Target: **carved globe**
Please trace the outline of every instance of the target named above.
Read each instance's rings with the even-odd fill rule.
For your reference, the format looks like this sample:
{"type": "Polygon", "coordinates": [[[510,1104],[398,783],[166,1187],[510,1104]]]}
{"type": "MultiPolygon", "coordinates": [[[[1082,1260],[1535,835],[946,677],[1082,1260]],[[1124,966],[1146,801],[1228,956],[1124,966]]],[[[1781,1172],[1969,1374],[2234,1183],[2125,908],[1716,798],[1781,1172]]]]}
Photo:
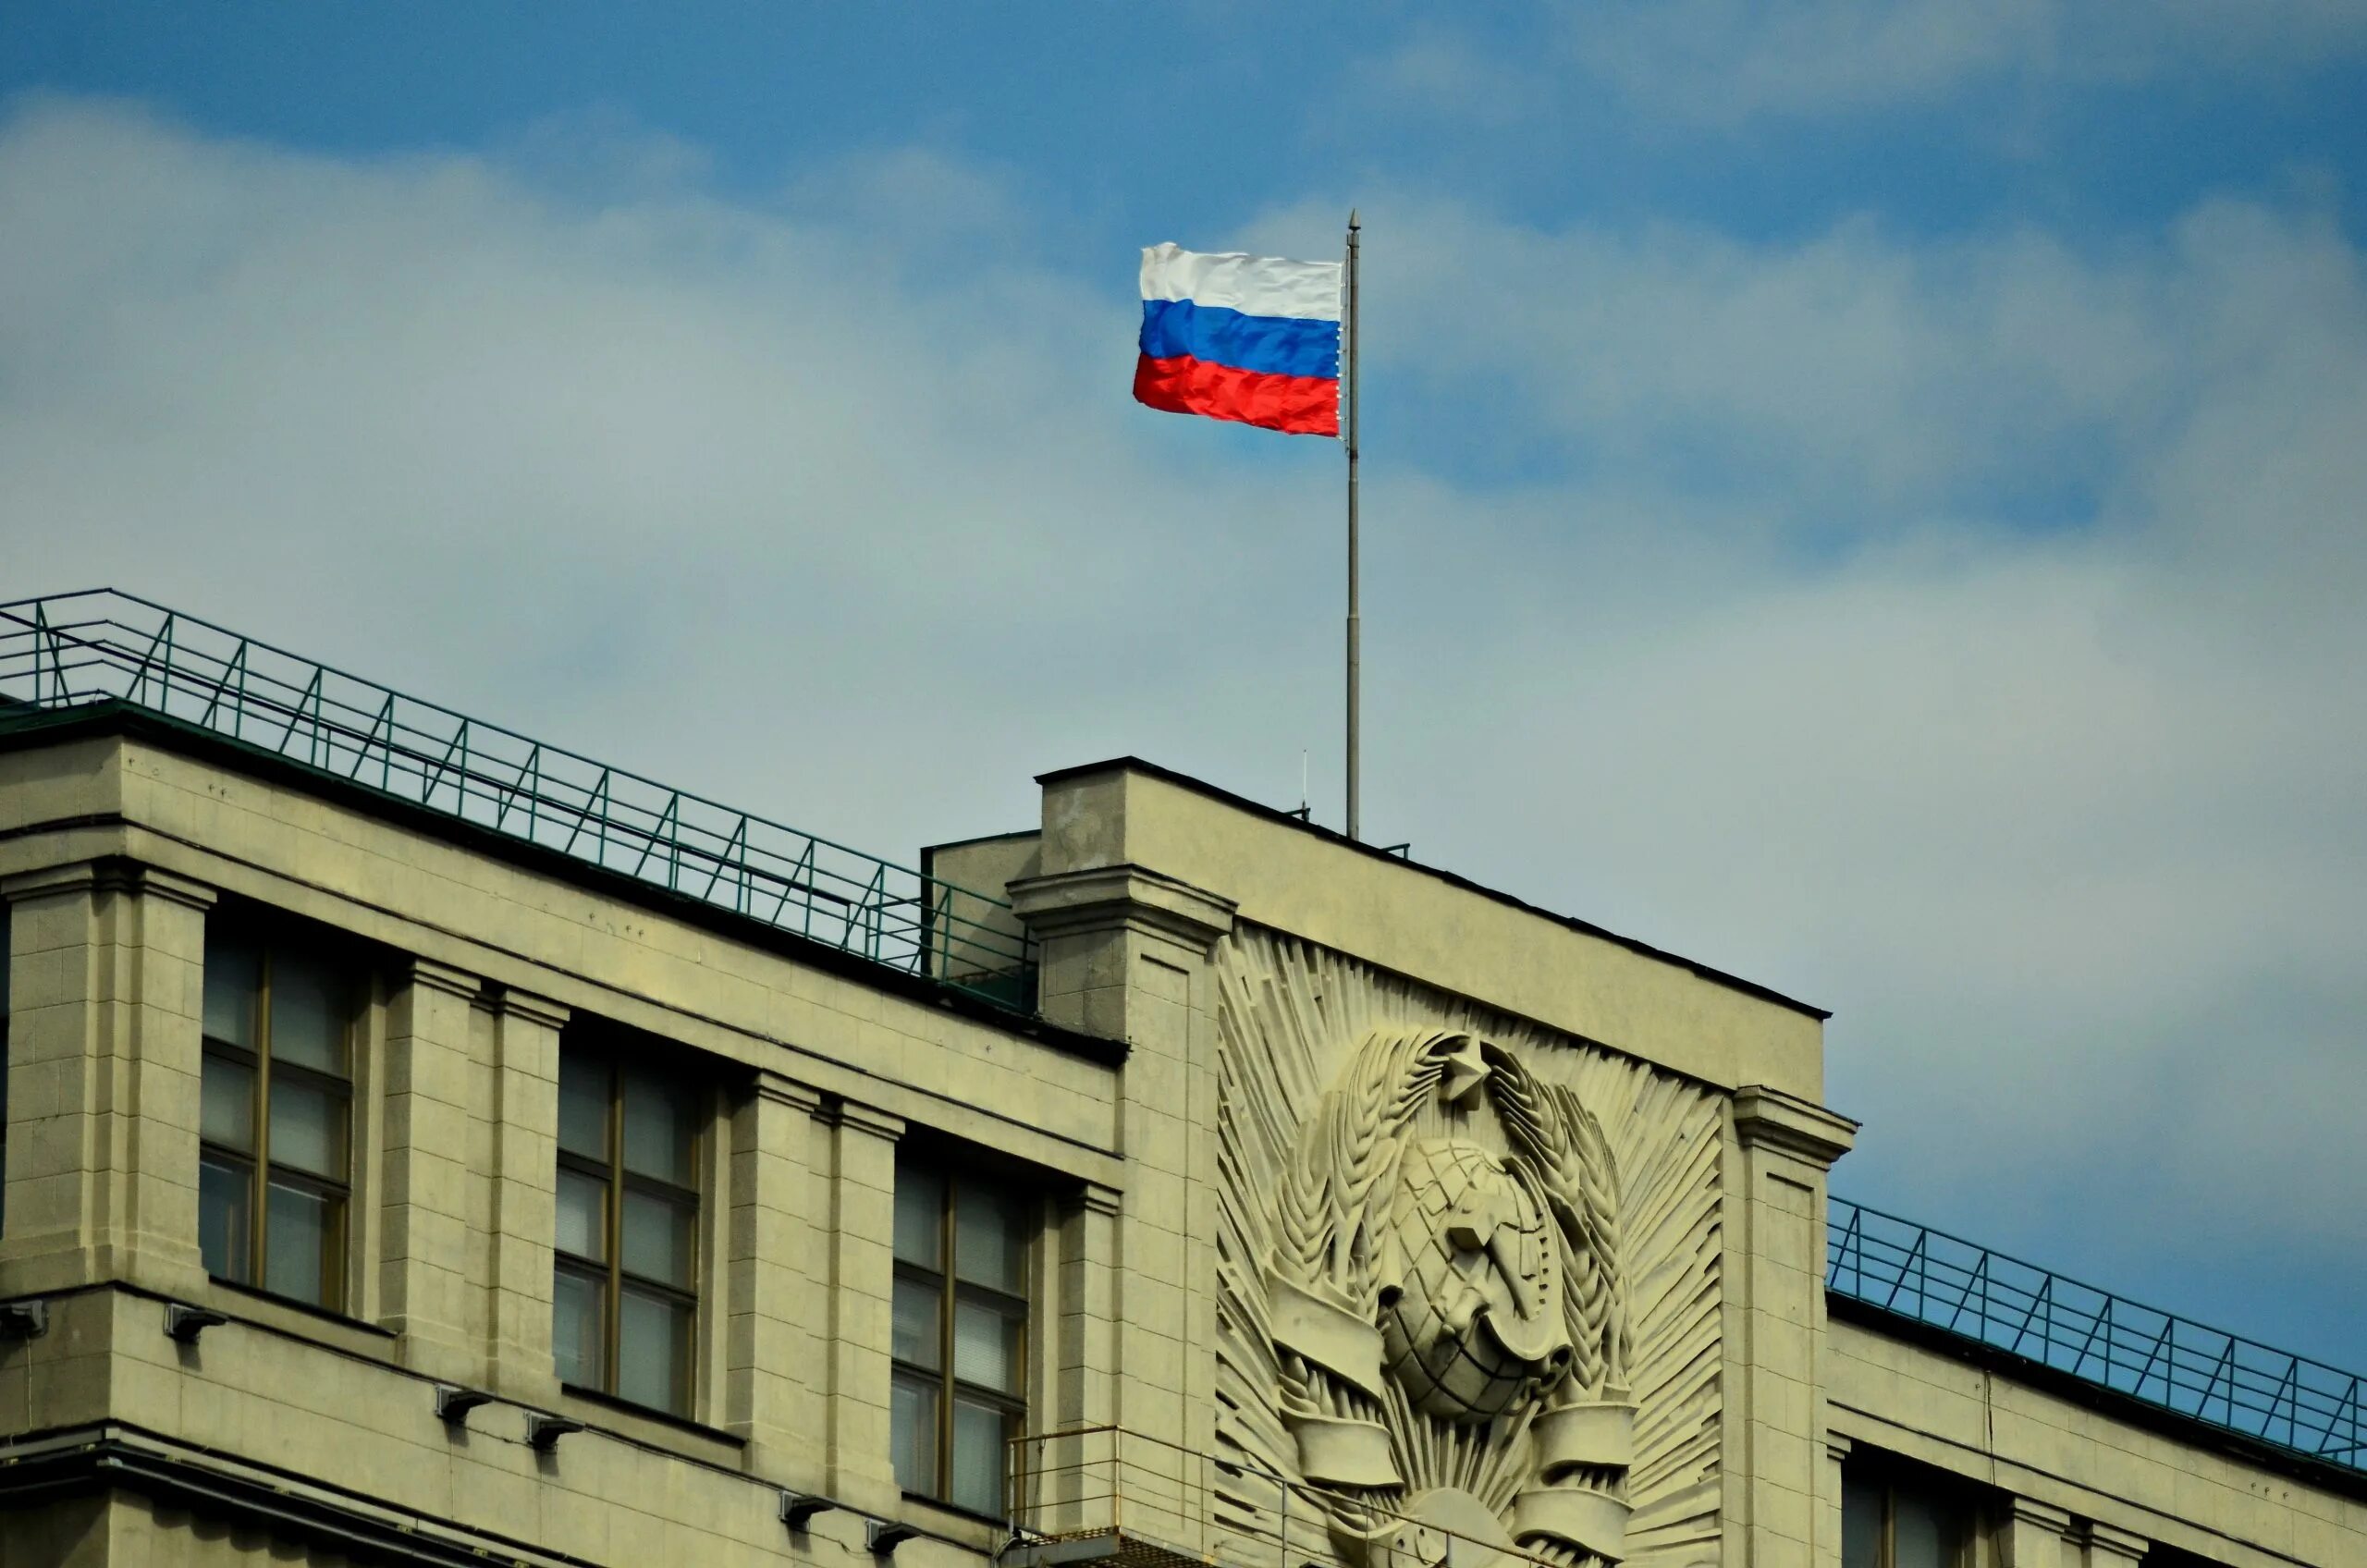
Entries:
{"type": "Polygon", "coordinates": [[[1433,1139],[1411,1144],[1400,1157],[1386,1237],[1379,1256],[1384,1366],[1417,1409],[1449,1421],[1476,1424],[1502,1414],[1564,1372],[1572,1355],[1563,1315],[1557,1240],[1531,1183],[1503,1160],[1468,1140],[1433,1139]]]}

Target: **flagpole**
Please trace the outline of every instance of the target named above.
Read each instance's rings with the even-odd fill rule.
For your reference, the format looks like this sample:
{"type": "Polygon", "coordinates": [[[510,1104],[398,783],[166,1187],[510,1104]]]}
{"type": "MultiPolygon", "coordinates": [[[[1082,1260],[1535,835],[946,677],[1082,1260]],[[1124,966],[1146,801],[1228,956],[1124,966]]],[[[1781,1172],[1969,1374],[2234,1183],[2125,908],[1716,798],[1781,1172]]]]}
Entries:
{"type": "Polygon", "coordinates": [[[1351,840],[1360,839],[1360,660],[1357,384],[1360,366],[1357,334],[1360,229],[1356,212],[1353,208],[1347,225],[1344,333],[1346,383],[1344,436],[1346,458],[1347,588],[1346,639],[1346,832],[1351,840]]]}

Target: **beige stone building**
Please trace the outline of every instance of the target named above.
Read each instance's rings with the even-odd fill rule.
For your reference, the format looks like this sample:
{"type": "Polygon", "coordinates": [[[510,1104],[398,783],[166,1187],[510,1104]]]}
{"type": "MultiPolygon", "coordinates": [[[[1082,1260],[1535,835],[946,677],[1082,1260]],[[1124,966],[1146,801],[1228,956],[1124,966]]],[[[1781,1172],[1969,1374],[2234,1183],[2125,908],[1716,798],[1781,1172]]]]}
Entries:
{"type": "Polygon", "coordinates": [[[2367,1564],[2367,1426],[2357,1381],[1827,1197],[1855,1124],[1823,1103],[1820,1010],[1129,759],[1043,775],[1040,819],[1004,838],[935,847],[909,872],[113,594],[0,606],[0,1030],[6,1030],[5,1212],[0,1212],[0,1565],[415,1562],[437,1563],[1354,1568],[2098,1568],[2367,1564]]]}

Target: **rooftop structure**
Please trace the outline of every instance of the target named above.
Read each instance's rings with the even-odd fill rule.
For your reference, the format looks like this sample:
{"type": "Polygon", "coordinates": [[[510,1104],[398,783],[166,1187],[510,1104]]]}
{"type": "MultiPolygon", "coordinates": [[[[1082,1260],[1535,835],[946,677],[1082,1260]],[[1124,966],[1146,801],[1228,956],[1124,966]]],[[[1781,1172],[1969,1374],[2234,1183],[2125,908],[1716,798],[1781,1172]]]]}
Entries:
{"type": "Polygon", "coordinates": [[[1031,942],[992,920],[1008,903],[467,716],[110,588],[0,604],[0,723],[19,726],[117,703],[160,721],[190,727],[320,774],[865,958],[908,974],[930,977],[1007,1006],[1027,1009],[1035,967],[1031,942]]]}
{"type": "Polygon", "coordinates": [[[1851,1305],[1939,1330],[2050,1373],[2264,1444],[2292,1456],[2367,1473],[2367,1423],[2361,1376],[2141,1304],[1952,1235],[1836,1197],[1829,1205],[1827,1290],[1851,1305]]]}

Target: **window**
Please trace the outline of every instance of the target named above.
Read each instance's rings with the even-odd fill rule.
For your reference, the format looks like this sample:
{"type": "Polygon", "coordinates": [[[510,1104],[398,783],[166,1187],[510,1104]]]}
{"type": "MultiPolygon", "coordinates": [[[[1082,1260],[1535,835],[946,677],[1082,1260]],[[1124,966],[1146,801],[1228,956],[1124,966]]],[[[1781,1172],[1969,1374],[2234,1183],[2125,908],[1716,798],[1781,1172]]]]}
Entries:
{"type": "Polygon", "coordinates": [[[1003,1514],[1008,1441],[1019,1433],[1024,1415],[1027,1273],[1032,1206],[1003,1190],[901,1158],[895,1174],[892,1436],[896,1475],[901,1488],[983,1514],[1003,1514]]]}
{"type": "Polygon", "coordinates": [[[343,1305],[346,1215],[350,1195],[350,1037],[358,991],[351,974],[298,943],[209,923],[204,960],[199,1243],[206,1269],[220,1279],[334,1310],[343,1305]]]}
{"type": "Polygon", "coordinates": [[[681,1416],[692,1415],[698,1195],[696,1160],[701,1118],[692,1091],[613,1054],[569,1043],[561,1048],[555,1270],[554,1354],[561,1381],[681,1416]]]}
{"type": "Polygon", "coordinates": [[[1912,1471],[1872,1467],[1860,1463],[1844,1465],[1842,1568],[1974,1568],[1975,1512],[1968,1500],[1938,1477],[1925,1479],[1912,1471]]]}

